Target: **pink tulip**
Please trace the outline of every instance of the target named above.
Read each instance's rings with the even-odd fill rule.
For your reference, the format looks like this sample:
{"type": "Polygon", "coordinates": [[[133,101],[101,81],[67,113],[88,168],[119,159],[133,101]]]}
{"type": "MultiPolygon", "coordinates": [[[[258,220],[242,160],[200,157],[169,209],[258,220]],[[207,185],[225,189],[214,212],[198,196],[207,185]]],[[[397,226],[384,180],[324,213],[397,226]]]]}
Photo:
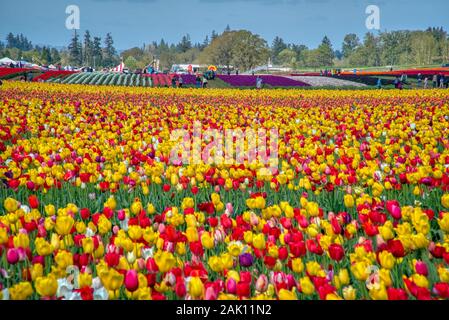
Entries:
{"type": "Polygon", "coordinates": [[[126,218],[126,214],[124,210],[122,209],[117,211],[117,216],[118,220],[122,221],[126,218]]]}
{"type": "Polygon", "coordinates": [[[398,201],[394,200],[390,200],[386,202],[386,208],[387,210],[391,215],[394,219],[398,220],[402,218],[401,209],[399,204],[398,201]]]}
{"type": "Polygon", "coordinates": [[[251,214],[250,219],[250,221],[251,225],[255,226],[259,224],[259,220],[258,218],[255,214],[251,214]]]}
{"type": "Polygon", "coordinates": [[[286,278],[286,279],[288,290],[292,290],[291,289],[296,286],[296,282],[293,275],[292,274],[288,274],[286,278]]]}
{"type": "Polygon", "coordinates": [[[116,225],[112,228],[114,229],[112,230],[115,235],[117,235],[120,229],[120,227],[116,225]]]}
{"type": "Polygon", "coordinates": [[[143,270],[146,266],[145,260],[143,258],[139,258],[137,261],[138,266],[140,270],[143,270]]]}
{"type": "Polygon", "coordinates": [[[421,261],[417,261],[415,265],[415,269],[417,273],[421,275],[426,276],[428,275],[428,268],[425,262],[421,261]]]}
{"type": "Polygon", "coordinates": [[[217,300],[218,295],[217,294],[213,287],[214,286],[210,286],[206,289],[205,294],[205,300],[217,300]]]}
{"type": "Polygon", "coordinates": [[[41,225],[39,225],[38,228],[38,236],[44,238],[47,236],[47,229],[46,231],[45,226],[41,225]]]}
{"type": "Polygon", "coordinates": [[[132,269],[126,272],[125,279],[124,281],[126,289],[130,292],[133,292],[137,290],[138,288],[139,283],[138,282],[138,274],[136,270],[132,269]]]}
{"type": "Polygon", "coordinates": [[[232,278],[229,278],[226,283],[226,288],[227,292],[231,294],[235,294],[237,290],[237,285],[236,281],[232,278]]]}
{"type": "Polygon", "coordinates": [[[226,211],[230,214],[234,213],[233,212],[233,207],[232,203],[227,203],[226,206],[226,211]]]}
{"type": "Polygon", "coordinates": [[[268,287],[268,279],[266,275],[265,274],[261,274],[263,275],[260,275],[256,282],[255,287],[258,292],[262,293],[266,291],[268,287]]]}
{"type": "Polygon", "coordinates": [[[18,249],[13,248],[9,248],[7,252],[7,260],[8,264],[12,264],[12,265],[16,264],[19,260],[19,254],[17,250],[18,249]]]}
{"type": "Polygon", "coordinates": [[[171,286],[171,287],[175,285],[176,283],[176,277],[174,273],[172,272],[168,272],[165,277],[165,282],[171,286]]]}

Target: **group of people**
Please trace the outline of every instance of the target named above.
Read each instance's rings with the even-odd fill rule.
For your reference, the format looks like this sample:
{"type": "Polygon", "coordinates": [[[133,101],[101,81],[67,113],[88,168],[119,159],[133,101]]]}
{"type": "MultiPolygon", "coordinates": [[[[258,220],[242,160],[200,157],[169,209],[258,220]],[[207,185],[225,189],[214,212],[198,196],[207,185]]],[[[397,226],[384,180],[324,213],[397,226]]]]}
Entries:
{"type": "Polygon", "coordinates": [[[208,82],[208,80],[206,76],[204,75],[201,77],[197,72],[195,80],[196,86],[198,88],[207,88],[208,82]]]}
{"type": "MultiPolygon", "coordinates": [[[[441,73],[437,75],[433,75],[432,80],[432,87],[435,88],[448,88],[449,84],[449,77],[447,77],[443,74],[441,73]]],[[[427,77],[424,78],[424,82],[422,79],[422,75],[420,73],[418,76],[418,87],[424,86],[422,87],[426,90],[429,86],[429,78],[427,77]]]]}
{"type": "Polygon", "coordinates": [[[16,62],[18,63],[14,63],[12,62],[8,64],[10,65],[6,65],[7,67],[12,68],[22,68],[23,66],[22,62],[20,61],[16,62]]]}
{"type": "Polygon", "coordinates": [[[177,88],[182,88],[183,86],[183,79],[181,75],[177,76],[176,74],[175,76],[173,76],[171,80],[172,84],[173,89],[174,88],[179,87],[177,88]]]}
{"type": "MultiPolygon", "coordinates": [[[[208,82],[208,80],[206,76],[204,75],[202,76],[198,73],[197,73],[195,78],[195,82],[196,88],[207,88],[208,82]]],[[[171,80],[172,86],[174,88],[182,88],[184,83],[184,79],[183,79],[182,75],[174,75],[171,80]]]]}
{"type": "Polygon", "coordinates": [[[327,78],[327,76],[331,77],[335,75],[340,76],[341,72],[341,69],[334,69],[330,70],[326,69],[323,71],[324,70],[320,70],[320,75],[322,76],[326,76],[327,78]]]}
{"type": "MultiPolygon", "coordinates": [[[[432,84],[432,88],[436,89],[437,88],[448,88],[449,84],[449,77],[447,77],[441,73],[440,74],[436,74],[431,77],[432,84]]],[[[423,76],[420,72],[417,76],[417,88],[429,89],[429,85],[430,77],[425,76],[423,80],[423,76]]],[[[397,76],[394,81],[394,85],[396,89],[402,90],[405,83],[407,83],[408,78],[406,74],[401,75],[401,77],[397,76]]],[[[382,86],[382,80],[378,77],[377,86],[380,89],[382,86]]]]}

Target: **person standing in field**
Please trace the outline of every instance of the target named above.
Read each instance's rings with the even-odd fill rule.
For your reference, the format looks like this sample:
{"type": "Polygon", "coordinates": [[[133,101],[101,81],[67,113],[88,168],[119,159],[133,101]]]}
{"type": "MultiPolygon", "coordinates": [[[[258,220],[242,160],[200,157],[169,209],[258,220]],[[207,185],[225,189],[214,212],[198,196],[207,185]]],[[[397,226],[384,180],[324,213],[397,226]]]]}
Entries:
{"type": "Polygon", "coordinates": [[[180,75],[178,81],[178,87],[181,88],[182,88],[183,84],[183,79],[182,75],[180,75]]]}
{"type": "Polygon", "coordinates": [[[376,85],[378,89],[381,89],[382,87],[382,83],[381,78],[378,78],[377,83],[377,85],[376,85]]]}
{"type": "Polygon", "coordinates": [[[201,87],[202,82],[200,77],[198,73],[197,72],[196,79],[196,87],[199,88],[201,87]]]}
{"type": "Polygon", "coordinates": [[[435,74],[432,79],[433,88],[436,88],[437,86],[437,82],[438,78],[436,74],[435,74]]]}
{"type": "Polygon", "coordinates": [[[206,77],[207,76],[203,76],[202,85],[203,88],[207,88],[208,81],[206,77]]]}
{"type": "Polygon", "coordinates": [[[425,77],[424,82],[424,89],[427,89],[428,87],[428,77],[425,77]]]}

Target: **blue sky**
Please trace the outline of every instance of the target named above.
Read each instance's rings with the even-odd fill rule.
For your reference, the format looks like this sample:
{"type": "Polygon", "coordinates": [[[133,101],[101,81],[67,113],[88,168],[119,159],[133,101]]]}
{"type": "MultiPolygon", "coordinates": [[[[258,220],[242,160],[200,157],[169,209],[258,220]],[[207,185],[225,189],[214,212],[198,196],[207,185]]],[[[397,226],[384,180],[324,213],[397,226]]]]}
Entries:
{"type": "Polygon", "coordinates": [[[277,34],[288,42],[304,44],[310,47],[317,46],[325,34],[329,37],[337,49],[341,47],[341,43],[345,34],[353,32],[361,36],[368,31],[365,26],[366,15],[365,10],[368,5],[376,5],[380,7],[381,30],[425,29],[430,26],[441,26],[449,31],[449,1],[445,0],[265,0],[47,0],[43,1],[29,0],[3,2],[0,14],[0,37],[3,41],[7,32],[22,33],[36,44],[47,44],[55,46],[66,46],[73,31],[65,29],[66,7],[73,4],[78,5],[80,10],[82,34],[88,28],[93,35],[103,36],[108,32],[112,32],[117,49],[125,49],[163,38],[171,42],[178,42],[182,35],[189,33],[193,41],[202,42],[205,36],[214,30],[222,32],[228,23],[232,29],[246,29],[261,35],[270,43],[277,34]]]}

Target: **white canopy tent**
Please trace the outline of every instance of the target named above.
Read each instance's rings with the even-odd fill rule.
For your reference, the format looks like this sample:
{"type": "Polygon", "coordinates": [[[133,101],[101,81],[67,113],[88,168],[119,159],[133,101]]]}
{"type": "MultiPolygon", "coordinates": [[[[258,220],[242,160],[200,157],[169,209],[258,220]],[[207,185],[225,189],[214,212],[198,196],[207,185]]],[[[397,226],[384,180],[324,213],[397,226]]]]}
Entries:
{"type": "Polygon", "coordinates": [[[5,58],[0,59],[0,64],[8,65],[12,63],[15,64],[16,64],[16,61],[13,60],[7,57],[3,57],[5,58]]]}

